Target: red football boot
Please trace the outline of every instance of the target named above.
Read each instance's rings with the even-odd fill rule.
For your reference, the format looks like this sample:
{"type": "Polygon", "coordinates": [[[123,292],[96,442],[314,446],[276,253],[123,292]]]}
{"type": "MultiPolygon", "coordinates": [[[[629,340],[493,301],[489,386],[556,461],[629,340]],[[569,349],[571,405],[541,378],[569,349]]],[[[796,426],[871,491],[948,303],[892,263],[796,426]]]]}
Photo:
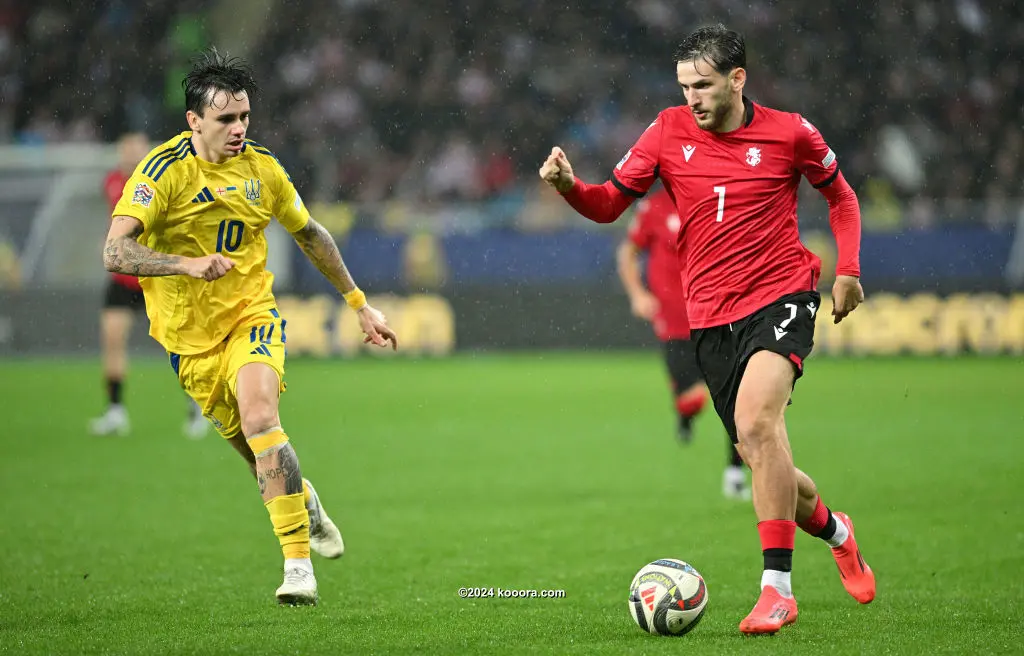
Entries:
{"type": "Polygon", "coordinates": [[[782,627],[795,622],[798,614],[797,605],[794,597],[783,597],[773,586],[767,586],[761,589],[760,597],[752,610],[739,626],[741,632],[748,635],[774,634],[782,627]]]}
{"type": "Polygon", "coordinates": [[[851,519],[844,513],[834,512],[835,517],[841,521],[849,531],[849,535],[842,545],[831,550],[842,578],[842,582],[847,592],[863,605],[869,603],[874,599],[876,590],[875,577],[871,569],[866,563],[859,549],[854,536],[854,526],[851,519]]]}

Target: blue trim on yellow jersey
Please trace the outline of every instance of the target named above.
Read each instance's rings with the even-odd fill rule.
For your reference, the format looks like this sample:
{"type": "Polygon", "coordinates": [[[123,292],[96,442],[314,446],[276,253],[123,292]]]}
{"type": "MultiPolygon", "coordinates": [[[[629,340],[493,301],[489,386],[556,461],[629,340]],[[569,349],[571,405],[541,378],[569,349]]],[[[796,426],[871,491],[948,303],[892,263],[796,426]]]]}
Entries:
{"type": "Polygon", "coordinates": [[[155,154],[146,164],[142,171],[143,174],[152,177],[152,173],[163,159],[167,157],[172,156],[184,146],[188,141],[190,149],[190,138],[183,138],[174,146],[161,151],[155,154]]]}
{"type": "Polygon", "coordinates": [[[247,139],[245,143],[252,146],[253,151],[260,154],[268,156],[274,159],[284,172],[289,182],[292,181],[291,177],[287,170],[272,151],[258,143],[247,139]]]}
{"type": "Polygon", "coordinates": [[[159,179],[170,165],[176,161],[181,161],[186,159],[191,153],[191,148],[185,147],[181,153],[167,160],[156,174],[155,176],[150,176],[154,182],[158,181],[159,179]]]}
{"type": "Polygon", "coordinates": [[[180,360],[180,355],[175,353],[169,353],[170,364],[176,375],[181,375],[179,374],[180,360]]]}

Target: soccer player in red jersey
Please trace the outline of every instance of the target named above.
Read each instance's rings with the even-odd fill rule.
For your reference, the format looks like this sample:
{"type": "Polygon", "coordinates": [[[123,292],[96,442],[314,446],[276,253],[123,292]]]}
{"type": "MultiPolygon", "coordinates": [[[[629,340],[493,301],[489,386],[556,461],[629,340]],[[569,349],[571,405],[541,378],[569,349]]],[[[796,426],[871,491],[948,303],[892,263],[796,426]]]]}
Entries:
{"type": "Polygon", "coordinates": [[[814,126],[799,115],[770,109],[754,103],[742,94],[747,77],[745,44],[742,36],[720,25],[698,29],[683,40],[675,55],[676,75],[687,104],[663,110],[616,166],[610,181],[596,186],[576,179],[566,154],[556,146],[540,169],[540,175],[582,215],[599,223],[612,222],[660,177],[674,202],[681,220],[677,246],[697,360],[718,413],[752,473],[753,497],[764,562],[760,598],[739,628],[745,634],[774,633],[798,617],[790,576],[796,526],[829,543],[847,591],[861,603],[869,603],[875,596],[875,577],[859,552],[850,518],[825,507],[811,478],[794,467],[783,414],[812,347],[814,323],[821,303],[816,289],[821,263],[799,240],[796,212],[798,186],[803,176],[826,197],[839,255],[833,292],[833,321],[840,322],[864,300],[859,278],[860,213],[856,195],[839,170],[836,156],[814,126]]]}
{"type": "MultiPolygon", "coordinates": [[[[90,430],[94,435],[127,434],[130,430],[130,421],[123,400],[123,388],[127,367],[127,342],[134,320],[134,313],[146,310],[142,290],[137,277],[111,272],[100,315],[101,353],[108,400],[108,405],[104,414],[90,421],[90,430]]],[[[140,133],[126,133],[120,138],[117,145],[118,155],[118,166],[107,174],[103,183],[104,194],[111,209],[118,203],[127,181],[137,165],[151,149],[147,136],[140,133]]],[[[206,434],[209,424],[195,404],[189,400],[189,415],[182,429],[186,436],[197,440],[206,434]]]]}
{"type": "MultiPolygon", "coordinates": [[[[660,188],[640,203],[626,236],[617,249],[618,274],[629,298],[632,312],[637,317],[651,322],[655,333],[662,345],[663,357],[669,374],[678,421],[679,436],[684,444],[692,441],[692,419],[703,409],[706,399],[706,391],[701,374],[696,364],[676,250],[676,242],[680,221],[674,203],[664,188],[660,188]],[[641,254],[646,254],[646,286],[641,264],[641,254]]],[[[741,457],[730,438],[728,442],[727,465],[723,475],[723,495],[733,499],[749,499],[750,493],[741,457]]]]}

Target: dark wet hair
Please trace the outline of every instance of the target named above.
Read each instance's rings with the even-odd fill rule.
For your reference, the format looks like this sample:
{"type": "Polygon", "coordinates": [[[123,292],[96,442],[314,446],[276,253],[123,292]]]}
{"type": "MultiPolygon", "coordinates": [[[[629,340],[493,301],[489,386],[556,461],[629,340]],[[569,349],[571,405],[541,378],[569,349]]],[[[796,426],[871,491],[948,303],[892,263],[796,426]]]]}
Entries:
{"type": "Polygon", "coordinates": [[[681,41],[675,52],[675,62],[683,62],[704,60],[711,64],[715,70],[724,75],[736,68],[746,68],[745,40],[743,36],[736,31],[730,30],[721,24],[699,27],[681,41]]]}
{"type": "Polygon", "coordinates": [[[193,61],[193,67],[181,82],[185,93],[185,107],[202,117],[206,107],[210,105],[216,93],[222,91],[235,95],[245,91],[251,98],[258,90],[258,86],[253,76],[250,66],[242,59],[221,54],[214,46],[204,51],[193,61]]]}

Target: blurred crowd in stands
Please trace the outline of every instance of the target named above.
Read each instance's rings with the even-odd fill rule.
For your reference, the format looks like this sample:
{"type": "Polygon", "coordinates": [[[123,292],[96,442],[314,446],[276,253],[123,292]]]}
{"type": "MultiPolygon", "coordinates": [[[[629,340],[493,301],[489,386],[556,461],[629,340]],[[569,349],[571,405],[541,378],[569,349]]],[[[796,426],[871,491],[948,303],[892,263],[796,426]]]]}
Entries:
{"type": "Polygon", "coordinates": [[[600,181],[662,108],[682,102],[674,77],[673,49],[681,37],[701,23],[721,21],[746,35],[749,79],[746,93],[757,102],[802,114],[821,129],[865,203],[875,203],[883,223],[887,205],[913,224],[934,221],[938,199],[972,199],[996,208],[1021,198],[1024,133],[1024,4],[1013,0],[904,0],[822,3],[809,0],[709,0],[698,4],[663,0],[550,2],[537,0],[175,0],[94,0],[89,2],[0,0],[0,142],[32,144],[72,141],[112,141],[127,130],[142,130],[162,140],[185,128],[180,83],[190,56],[205,45],[229,42],[253,64],[263,88],[255,102],[250,137],[277,151],[307,195],[322,202],[403,200],[416,203],[532,197],[537,167],[553,144],[564,146],[582,178],[600,181]]]}

